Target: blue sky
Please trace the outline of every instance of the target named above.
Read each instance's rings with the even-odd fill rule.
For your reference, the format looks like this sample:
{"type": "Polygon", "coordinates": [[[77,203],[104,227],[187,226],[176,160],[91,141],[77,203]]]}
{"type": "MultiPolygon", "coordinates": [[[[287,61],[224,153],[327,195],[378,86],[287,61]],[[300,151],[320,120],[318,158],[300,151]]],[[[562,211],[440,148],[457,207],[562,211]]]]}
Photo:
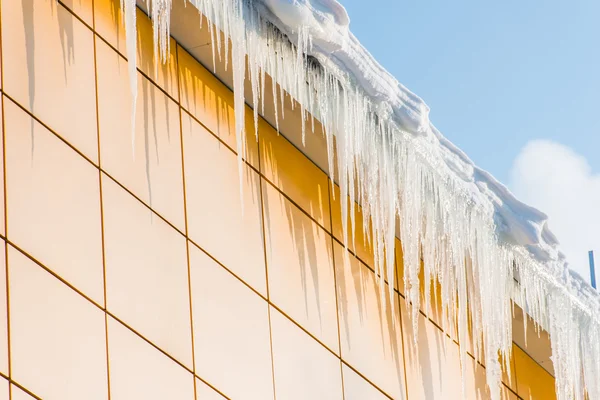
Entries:
{"type": "Polygon", "coordinates": [[[600,55],[600,2],[596,0],[494,1],[469,0],[465,1],[341,0],[351,17],[351,30],[384,67],[406,86],[425,100],[432,110],[431,118],[436,126],[475,161],[502,181],[507,182],[512,161],[529,139],[538,138],[552,139],[572,147],[588,158],[596,171],[600,169],[600,55]]]}
{"type": "MultiPolygon", "coordinates": [[[[425,100],[431,108],[431,119],[443,134],[465,151],[475,163],[489,171],[512,189],[520,198],[550,214],[550,225],[563,243],[580,241],[583,234],[595,237],[587,247],[595,245],[600,253],[600,214],[596,224],[580,231],[578,224],[593,209],[574,213],[566,197],[560,195],[566,190],[577,191],[573,197],[592,196],[600,209],[600,190],[570,187],[571,175],[565,175],[561,186],[552,184],[552,174],[569,168],[554,164],[554,160],[563,158],[588,180],[581,181],[600,183],[600,94],[600,0],[493,1],[469,0],[453,1],[441,0],[419,1],[393,0],[341,0],[351,18],[351,29],[376,59],[402,83],[425,100]],[[555,147],[538,144],[550,143],[555,147]]],[[[579,264],[584,263],[583,247],[571,250],[579,264]]]]}

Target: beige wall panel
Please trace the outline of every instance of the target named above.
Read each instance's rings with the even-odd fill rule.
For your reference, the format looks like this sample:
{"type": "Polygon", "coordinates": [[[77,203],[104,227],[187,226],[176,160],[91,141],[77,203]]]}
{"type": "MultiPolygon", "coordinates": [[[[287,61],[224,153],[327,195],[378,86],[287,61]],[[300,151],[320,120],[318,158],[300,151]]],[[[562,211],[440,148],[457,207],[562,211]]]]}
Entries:
{"type": "MultiPolygon", "coordinates": [[[[228,88],[189,54],[178,45],[179,80],[181,89],[181,106],[197,119],[216,136],[231,148],[237,152],[237,142],[235,130],[234,103],[233,92],[228,88]]],[[[247,150],[247,161],[257,169],[259,165],[258,154],[258,144],[256,140],[252,110],[246,106],[245,111],[245,126],[247,150]]],[[[267,124],[261,120],[261,130],[267,124]]]]}
{"type": "Polygon", "coordinates": [[[110,400],[130,400],[134,399],[155,400],[175,399],[180,400],[194,400],[194,380],[193,375],[148,343],[114,319],[108,318],[108,347],[110,371],[110,400]]]}
{"type": "Polygon", "coordinates": [[[13,248],[8,247],[8,256],[10,303],[10,323],[12,378],[44,399],[71,400],[87,399],[92,400],[107,400],[107,379],[105,325],[103,312],[98,308],[13,248]]]}
{"type": "Polygon", "coordinates": [[[91,27],[93,24],[93,4],[94,0],[61,0],[64,5],[91,27]]]}
{"type": "MultiPolygon", "coordinates": [[[[0,78],[2,75],[2,62],[0,62],[0,78]]],[[[2,44],[0,40],[0,55],[2,52],[2,44]]],[[[0,79],[0,91],[2,88],[2,79],[0,79]]],[[[0,19],[0,23],[1,25],[1,20],[0,19]]],[[[1,26],[0,27],[1,29],[1,26]]]]}
{"type": "Polygon", "coordinates": [[[8,370],[9,370],[8,365],[9,362],[8,357],[8,328],[7,313],[6,278],[6,245],[4,240],[0,240],[0,372],[7,376],[9,375],[8,370]]]}
{"type": "Polygon", "coordinates": [[[404,275],[404,265],[402,247],[402,243],[396,236],[395,241],[395,261],[397,288],[400,293],[404,295],[405,294],[404,275]]]}
{"type": "MultiPolygon", "coordinates": [[[[336,242],[334,248],[338,292],[341,350],[342,358],[393,398],[400,398],[404,392],[403,352],[402,347],[399,306],[390,302],[387,290],[382,299],[374,273],[349,253],[346,259],[344,248],[336,242]]],[[[399,296],[394,293],[394,300],[399,296]]]]}
{"type": "Polygon", "coordinates": [[[515,361],[515,366],[517,377],[517,387],[519,396],[526,400],[552,400],[556,399],[555,384],[554,378],[528,355],[517,346],[513,346],[515,361]]]}
{"type": "MultiPolygon", "coordinates": [[[[463,399],[476,400],[487,400],[491,398],[486,385],[486,372],[484,367],[476,362],[472,357],[467,355],[465,375],[465,391],[463,396],[462,379],[462,373],[459,346],[442,331],[420,313],[418,317],[418,340],[417,355],[413,344],[414,336],[412,322],[408,314],[405,301],[401,298],[401,305],[406,362],[409,399],[439,400],[459,400],[463,399]]],[[[509,400],[516,400],[516,398],[504,385],[501,390],[502,399],[509,400]]]]}
{"type": "MultiPolygon", "coordinates": [[[[490,400],[491,398],[487,385],[486,370],[481,364],[477,362],[470,356],[467,363],[467,369],[466,378],[467,398],[475,400],[490,400]]],[[[501,400],[517,400],[517,396],[512,392],[509,389],[504,383],[501,388],[501,400]]],[[[452,354],[456,354],[455,349],[452,354]]]]}
{"type": "Polygon", "coordinates": [[[288,400],[323,399],[332,400],[338,400],[343,399],[340,360],[278,311],[271,306],[271,318],[274,366],[274,374],[276,398],[288,400]]]}
{"type": "MultiPolygon", "coordinates": [[[[5,235],[5,222],[4,205],[5,200],[4,193],[4,159],[3,140],[0,140],[0,234],[5,235]]],[[[0,138],[4,137],[3,136],[3,132],[4,126],[2,117],[3,113],[1,112],[4,102],[7,101],[4,96],[0,96],[0,138]]]]}
{"type": "Polygon", "coordinates": [[[419,313],[418,318],[418,349],[413,345],[415,341],[412,322],[405,301],[401,299],[401,306],[407,374],[408,396],[411,400],[458,399],[462,398],[460,360],[457,345],[438,328],[419,313]]]}
{"type": "Polygon", "coordinates": [[[345,364],[342,366],[344,393],[344,400],[386,400],[389,398],[345,364]]]}
{"type": "MultiPolygon", "coordinates": [[[[16,386],[11,384],[12,400],[35,400],[35,398],[31,396],[27,393],[16,386]]],[[[10,398],[6,397],[6,400],[10,398]]]]}
{"type": "Polygon", "coordinates": [[[262,400],[273,399],[272,369],[269,331],[268,306],[266,302],[199,249],[190,244],[190,257],[192,290],[196,373],[231,399],[251,399],[262,400]]]}
{"type": "MultiPolygon", "coordinates": [[[[510,377],[509,372],[502,364],[502,382],[513,391],[516,392],[517,390],[517,384],[515,365],[514,348],[513,344],[513,353],[511,356],[511,360],[509,360],[510,372],[510,377]]],[[[473,335],[472,330],[472,326],[469,326],[469,337],[466,346],[466,351],[474,357],[475,357],[473,335]]],[[[485,367],[486,363],[485,354],[485,343],[483,343],[484,350],[483,348],[477,356],[477,362],[485,367]]],[[[454,340],[458,341],[458,337],[457,328],[451,334],[454,340]]],[[[519,329],[518,325],[514,324],[513,320],[513,325],[515,329],[519,329]]],[[[470,313],[469,311],[469,319],[470,317],[470,313]]],[[[434,321],[436,320],[432,318],[434,321]]]]}
{"type": "Polygon", "coordinates": [[[9,381],[4,378],[0,378],[0,400],[9,400],[9,381]]]}
{"type": "MultiPolygon", "coordinates": [[[[373,239],[371,229],[366,236],[363,229],[363,216],[362,209],[356,202],[354,208],[354,220],[355,226],[353,231],[351,221],[350,198],[347,196],[347,229],[348,239],[347,248],[357,256],[361,261],[374,270],[375,268],[375,255],[373,247],[373,239]]],[[[330,189],[330,195],[332,226],[332,233],[334,237],[342,243],[346,244],[343,233],[341,199],[340,187],[335,183],[332,190],[330,189]]],[[[402,293],[404,291],[401,246],[400,242],[396,237],[395,242],[395,272],[392,284],[402,293]],[[397,279],[400,283],[398,287],[397,279]]],[[[387,281],[387,267],[385,267],[384,273],[387,281]]],[[[383,263],[385,266],[385,259],[383,263]]]]}
{"type": "MultiPolygon", "coordinates": [[[[164,63],[160,59],[160,52],[158,48],[155,54],[152,22],[145,13],[138,9],[137,10],[137,58],[138,68],[173,98],[179,100],[177,68],[177,46],[175,41],[169,36],[169,41],[167,57],[164,63]]],[[[188,10],[195,12],[191,6],[188,10]]]]}
{"type": "Polygon", "coordinates": [[[107,309],[156,345],[191,369],[192,365],[192,347],[187,257],[185,238],[141,203],[107,177],[102,175],[104,216],[106,267],[107,309]]]}
{"type": "MultiPolygon", "coordinates": [[[[355,228],[353,232],[350,215],[350,204],[349,197],[346,198],[348,208],[347,223],[347,228],[348,240],[347,247],[359,257],[365,263],[374,270],[374,251],[372,247],[372,238],[367,238],[363,231],[363,218],[361,206],[355,204],[354,216],[355,224],[355,228]]],[[[333,190],[330,190],[331,213],[332,223],[332,232],[335,238],[345,244],[342,221],[341,197],[339,185],[335,184],[333,190]]]]}
{"type": "MultiPolygon", "coordinates": [[[[176,42],[169,37],[170,49],[166,63],[159,60],[157,65],[155,61],[154,45],[152,23],[148,16],[138,8],[136,17],[137,23],[137,67],[153,81],[172,97],[178,99],[177,67],[176,56],[176,42]]],[[[127,57],[126,33],[124,19],[120,6],[120,0],[94,0],[95,22],[95,31],[109,44],[125,57],[127,57]]]]}
{"type": "Polygon", "coordinates": [[[99,304],[103,304],[103,282],[99,178],[98,170],[13,103],[5,98],[6,160],[8,225],[10,239],[16,244],[99,304]]]}
{"type": "Polygon", "coordinates": [[[247,166],[242,167],[244,176],[240,179],[236,155],[221,143],[201,125],[186,113],[182,111],[182,127],[183,133],[188,226],[188,233],[190,238],[225,266],[264,296],[266,296],[266,272],[263,239],[260,180],[259,175],[247,166]],[[241,193],[239,184],[243,185],[241,193]]]}
{"type": "Polygon", "coordinates": [[[552,347],[549,333],[538,326],[537,328],[533,319],[523,311],[521,307],[517,306],[514,310],[513,315],[513,341],[534,360],[542,366],[547,371],[554,376],[554,366],[551,358],[552,354],[552,347]],[[526,321],[526,327],[524,324],[526,321]]]}
{"type": "Polygon", "coordinates": [[[261,172],[264,176],[297,204],[327,230],[331,231],[331,223],[330,216],[328,178],[318,167],[288,141],[270,126],[265,124],[259,131],[260,141],[261,172]]]}
{"type": "Polygon", "coordinates": [[[131,102],[128,83],[127,62],[106,44],[98,41],[99,118],[101,155],[102,168],[180,230],[185,232],[180,122],[178,106],[146,78],[138,74],[138,98],[136,110],[136,130],[133,144],[130,118],[131,102]]]}
{"type": "Polygon", "coordinates": [[[198,379],[196,377],[196,400],[225,400],[225,397],[221,396],[220,394],[198,379]]]}
{"type": "MultiPolygon", "coordinates": [[[[419,291],[420,300],[419,309],[430,319],[454,339],[458,340],[458,335],[457,328],[452,321],[447,321],[444,317],[443,311],[441,286],[438,281],[433,280],[426,282],[424,271],[425,266],[422,259],[419,274],[419,291]],[[427,299],[425,290],[427,284],[429,287],[429,299],[427,299]]],[[[407,289],[404,282],[404,266],[402,256],[401,244],[398,240],[397,251],[397,269],[400,291],[404,294],[407,289]]],[[[470,346],[468,350],[471,351],[470,346]]]]}
{"type": "Polygon", "coordinates": [[[97,136],[93,33],[60,4],[53,0],[38,0],[34,2],[30,0],[11,0],[2,3],[2,37],[11,39],[3,41],[4,91],[93,161],[97,163],[97,136]]]}
{"type": "Polygon", "coordinates": [[[125,28],[124,17],[121,11],[120,0],[94,0],[94,9],[95,31],[99,35],[124,56],[126,56],[127,51],[126,46],[125,28]]]}
{"type": "Polygon", "coordinates": [[[337,324],[335,284],[331,238],[326,232],[287,199],[270,184],[263,180],[263,189],[265,216],[265,234],[270,300],[283,311],[315,336],[334,352],[339,353],[338,328],[337,324]]]}

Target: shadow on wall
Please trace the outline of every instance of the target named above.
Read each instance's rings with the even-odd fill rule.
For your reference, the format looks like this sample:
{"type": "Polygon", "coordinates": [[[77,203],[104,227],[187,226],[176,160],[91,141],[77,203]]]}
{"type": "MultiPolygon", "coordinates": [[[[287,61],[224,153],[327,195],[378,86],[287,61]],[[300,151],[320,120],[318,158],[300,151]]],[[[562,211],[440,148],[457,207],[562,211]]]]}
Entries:
{"type": "MultiPolygon", "coordinates": [[[[309,295],[314,296],[317,307],[317,315],[319,322],[319,326],[323,326],[323,315],[321,293],[322,289],[318,269],[323,267],[327,268],[333,265],[319,265],[317,254],[317,243],[318,237],[324,236],[325,232],[319,232],[320,228],[312,221],[307,217],[298,211],[293,204],[282,196],[278,197],[279,204],[276,207],[270,203],[268,196],[264,195],[263,199],[265,212],[264,216],[265,220],[266,240],[270,242],[264,244],[269,249],[277,245],[271,242],[271,238],[280,233],[273,230],[273,232],[269,231],[274,224],[271,222],[271,210],[281,209],[285,211],[288,227],[289,234],[293,241],[294,248],[294,252],[298,258],[299,273],[301,278],[302,291],[304,296],[304,307],[307,313],[306,318],[312,318],[309,314],[309,295]],[[309,292],[312,286],[312,293],[309,292]]],[[[326,246],[328,259],[332,260],[331,246],[326,246]]],[[[278,265],[270,265],[269,268],[278,268],[278,265]]]]}
{"type": "MultiPolygon", "coordinates": [[[[154,90],[151,90],[150,85],[153,85],[148,80],[141,78],[142,83],[143,115],[144,143],[145,171],[147,183],[149,207],[153,206],[152,196],[151,169],[150,156],[150,144],[149,131],[152,130],[154,146],[155,148],[154,156],[156,157],[156,164],[160,167],[159,147],[157,135],[156,110],[156,102],[154,90]],[[152,125],[153,126],[149,127],[150,117],[152,125]]],[[[165,108],[167,111],[167,121],[168,119],[168,101],[166,97],[164,99],[165,108]]],[[[167,123],[167,135],[170,142],[169,126],[167,123]]]]}
{"type": "Polygon", "coordinates": [[[440,360],[437,366],[432,364],[432,354],[438,354],[441,361],[445,356],[445,347],[441,342],[444,338],[443,334],[438,335],[434,335],[434,344],[435,348],[431,349],[432,344],[427,335],[428,322],[425,317],[419,315],[418,320],[418,337],[416,341],[418,347],[413,345],[415,339],[413,329],[405,329],[406,341],[406,349],[407,363],[410,367],[418,372],[419,381],[421,382],[422,390],[426,400],[434,400],[436,397],[433,388],[443,388],[443,383],[442,378],[444,374],[440,360]],[[433,373],[432,368],[437,368],[437,374],[433,373]]]}
{"type": "MultiPolygon", "coordinates": [[[[307,167],[301,162],[308,162],[304,155],[300,161],[293,157],[300,154],[292,144],[275,132],[274,128],[269,126],[269,132],[259,133],[259,144],[261,163],[261,171],[273,184],[294,201],[302,204],[298,207],[280,195],[278,207],[272,207],[268,202],[268,198],[264,195],[265,210],[280,209],[285,211],[289,235],[293,240],[294,252],[297,256],[305,308],[309,312],[309,296],[314,296],[319,324],[323,328],[323,315],[327,313],[321,307],[328,300],[322,298],[322,293],[333,292],[337,289],[328,281],[323,282],[323,274],[318,272],[320,268],[333,268],[331,275],[335,273],[332,247],[328,238],[328,234],[322,226],[330,226],[330,215],[324,209],[329,207],[329,186],[326,178],[321,181],[305,181],[316,173],[311,170],[302,170],[307,167]],[[320,226],[298,210],[299,207],[305,210],[314,220],[319,221],[320,226]],[[327,243],[325,255],[319,254],[324,242],[327,243]],[[330,261],[323,265],[323,257],[330,261]],[[279,158],[289,158],[284,160],[279,158]]],[[[299,105],[293,107],[291,99],[287,94],[283,102],[278,102],[280,107],[279,126],[283,127],[286,123],[298,129],[300,123],[293,117],[298,113],[299,105]]],[[[273,226],[270,220],[270,211],[265,211],[265,230],[273,226]]],[[[277,234],[277,232],[266,232],[267,240],[277,234]]],[[[267,75],[266,87],[273,82],[267,75]]],[[[271,105],[273,98],[264,101],[271,105]]],[[[272,247],[272,243],[266,243],[267,249],[272,247]]],[[[278,84],[276,92],[281,93],[278,84]]],[[[278,268],[275,264],[269,268],[278,268]]],[[[263,120],[265,128],[268,124],[263,120]]],[[[316,167],[311,166],[316,172],[316,167]]]]}
{"type": "MultiPolygon", "coordinates": [[[[36,2],[35,7],[39,8],[46,7],[51,8],[52,13],[57,19],[62,52],[63,71],[65,84],[68,80],[67,65],[75,62],[76,58],[74,47],[74,35],[73,22],[72,18],[67,11],[63,9],[61,5],[54,1],[48,0],[43,1],[43,3],[39,0],[22,0],[23,29],[25,33],[26,59],[28,82],[28,87],[29,109],[35,114],[36,82],[36,78],[44,79],[45,77],[38,77],[36,73],[36,50],[34,2],[36,2]]],[[[34,143],[34,121],[32,118],[30,129],[32,147],[31,145],[32,158],[35,147],[34,143]]]]}
{"type": "MultiPolygon", "coordinates": [[[[144,160],[148,194],[148,206],[153,207],[152,169],[151,156],[156,159],[156,168],[160,168],[160,152],[158,136],[160,134],[156,118],[156,108],[159,102],[156,98],[156,91],[150,81],[144,77],[140,78],[138,71],[138,100],[136,114],[139,110],[140,102],[142,103],[142,111],[144,160]],[[151,148],[153,142],[154,152],[151,148]]],[[[147,16],[141,10],[137,9],[137,35],[136,39],[137,47],[137,68],[156,81],[158,81],[158,76],[169,77],[169,69],[175,59],[173,53],[169,54],[168,63],[163,63],[158,60],[158,54],[155,54],[153,44],[141,38],[152,37],[152,25],[147,16]]],[[[123,20],[120,7],[120,0],[109,0],[112,20],[117,38],[125,40],[125,32],[122,26],[123,20]]],[[[161,96],[166,121],[171,121],[169,98],[165,96],[161,96]]],[[[161,81],[167,94],[178,89],[173,87],[173,81],[167,78],[161,81]]],[[[171,125],[167,122],[166,129],[167,143],[171,143],[171,125]]],[[[139,118],[136,117],[136,130],[138,130],[139,118]]]]}
{"type": "Polygon", "coordinates": [[[122,30],[122,25],[123,21],[121,11],[120,0],[110,0],[110,10],[112,21],[112,26],[118,38],[125,34],[123,28],[122,30]]]}
{"type": "MultiPolygon", "coordinates": [[[[342,338],[342,349],[347,351],[346,357],[352,362],[357,358],[364,362],[370,362],[374,364],[370,370],[362,372],[375,382],[377,374],[386,377],[379,384],[390,393],[392,383],[397,386],[398,396],[405,397],[404,368],[401,325],[401,317],[398,300],[398,295],[394,293],[392,302],[387,291],[389,286],[383,282],[377,282],[374,272],[348,252],[340,245],[335,253],[337,287],[342,338]],[[377,356],[363,359],[365,350],[377,356]],[[385,291],[380,291],[380,285],[384,285],[385,291]]],[[[360,370],[366,366],[357,364],[353,365],[360,370]]]]}

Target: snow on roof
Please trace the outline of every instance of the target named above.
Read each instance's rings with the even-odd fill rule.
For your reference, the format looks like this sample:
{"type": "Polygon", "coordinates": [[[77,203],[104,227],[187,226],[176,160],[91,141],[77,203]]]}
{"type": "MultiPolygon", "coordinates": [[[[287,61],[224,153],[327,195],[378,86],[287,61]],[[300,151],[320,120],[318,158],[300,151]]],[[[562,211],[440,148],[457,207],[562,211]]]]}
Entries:
{"type": "MultiPolygon", "coordinates": [[[[459,339],[463,344],[469,340],[467,319],[470,314],[475,338],[474,355],[485,354],[487,382],[494,400],[500,399],[501,363],[508,369],[512,343],[512,300],[517,303],[550,333],[558,399],[582,398],[586,390],[591,400],[600,398],[600,299],[597,292],[570,270],[556,238],[548,228],[547,215],[517,200],[505,186],[475,164],[435,128],[429,120],[429,107],[388,73],[369,53],[349,30],[349,18],[343,6],[335,0],[187,0],[204,15],[212,26],[214,57],[221,56],[220,30],[231,39],[231,48],[225,46],[225,61],[231,51],[238,156],[242,159],[246,153],[244,130],[244,86],[247,59],[256,119],[264,90],[265,74],[269,74],[281,86],[280,100],[285,90],[298,102],[304,116],[302,129],[304,138],[309,113],[322,123],[327,141],[330,173],[336,169],[342,197],[350,196],[350,203],[342,202],[343,214],[353,215],[355,201],[361,204],[365,219],[362,227],[344,226],[345,238],[359,228],[368,232],[371,220],[377,273],[390,278],[394,276],[393,249],[398,223],[403,250],[407,302],[415,316],[419,308],[419,273],[422,259],[426,283],[433,278],[440,282],[449,323],[458,321],[459,339]]],[[[171,0],[151,0],[151,11],[155,32],[155,44],[164,58],[167,53],[171,0]]],[[[122,0],[126,16],[130,73],[135,73],[135,0],[122,0]]],[[[278,107],[277,88],[273,86],[275,111],[278,107]]],[[[131,79],[132,93],[137,93],[136,79],[131,79]]],[[[424,285],[428,299],[429,285],[424,285]]]]}

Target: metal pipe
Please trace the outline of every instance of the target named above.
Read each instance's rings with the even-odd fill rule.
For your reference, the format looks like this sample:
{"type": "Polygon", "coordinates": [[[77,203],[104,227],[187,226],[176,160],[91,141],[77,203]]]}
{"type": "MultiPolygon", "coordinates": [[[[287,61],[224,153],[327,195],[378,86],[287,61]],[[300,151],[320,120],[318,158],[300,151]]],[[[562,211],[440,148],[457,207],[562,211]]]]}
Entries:
{"type": "Polygon", "coordinates": [[[597,289],[596,282],[595,270],[594,255],[593,251],[589,251],[589,258],[590,270],[591,284],[594,289],[597,289]]]}

